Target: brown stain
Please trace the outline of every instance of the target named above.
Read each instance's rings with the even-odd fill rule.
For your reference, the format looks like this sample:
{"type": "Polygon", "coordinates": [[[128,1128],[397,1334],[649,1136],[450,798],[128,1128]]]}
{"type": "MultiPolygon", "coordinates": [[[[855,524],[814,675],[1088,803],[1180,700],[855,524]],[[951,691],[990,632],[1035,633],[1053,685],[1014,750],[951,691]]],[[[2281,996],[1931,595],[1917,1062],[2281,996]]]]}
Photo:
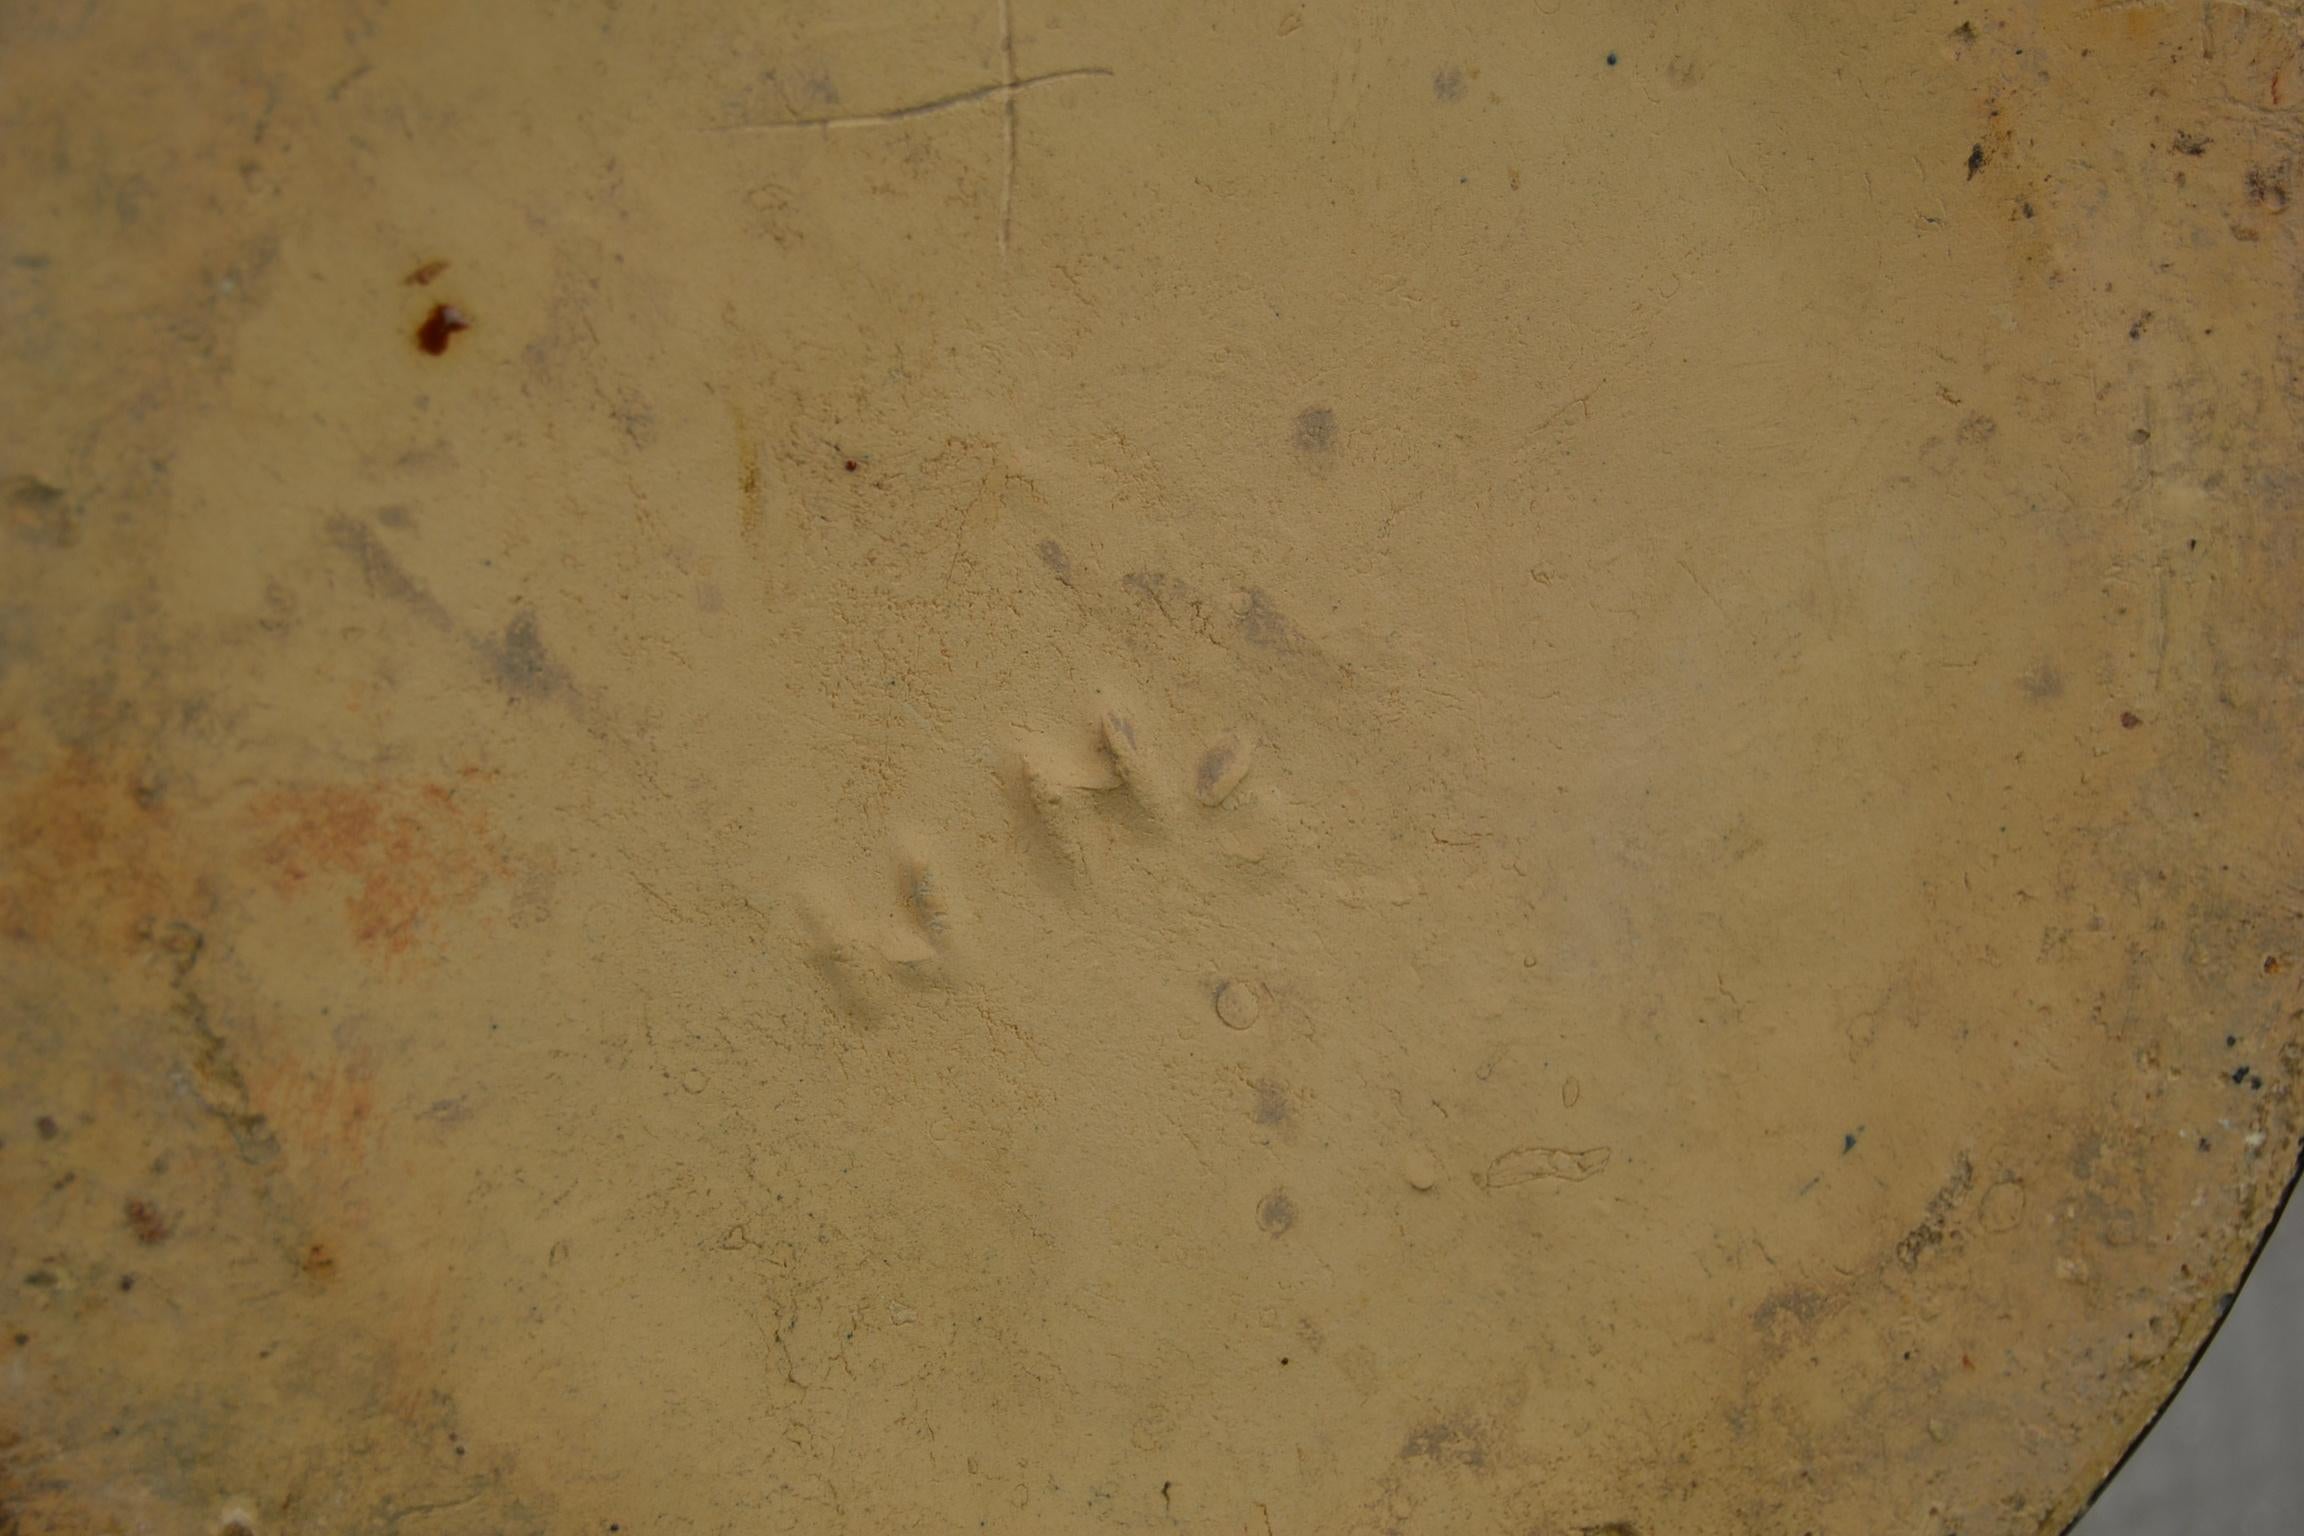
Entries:
{"type": "Polygon", "coordinates": [[[114,957],[135,950],[155,923],[199,905],[198,883],[180,863],[170,815],[157,783],[126,760],[85,749],[67,750],[44,771],[13,787],[8,785],[9,756],[0,743],[0,937],[74,958],[114,957]]]}
{"type": "Polygon", "coordinates": [[[133,1197],[124,1201],[123,1212],[127,1225],[139,1244],[153,1246],[165,1240],[171,1233],[172,1225],[164,1213],[153,1203],[145,1199],[133,1197]]]}
{"type": "Polygon", "coordinates": [[[741,499],[740,531],[749,538],[758,531],[763,521],[762,492],[762,475],[757,446],[746,436],[739,442],[740,458],[739,490],[741,499]]]}
{"type": "Polygon", "coordinates": [[[434,306],[417,328],[415,338],[417,346],[428,355],[438,356],[446,354],[454,335],[472,329],[472,320],[456,305],[444,303],[434,306]]]}
{"type": "Polygon", "coordinates": [[[280,895],[290,898],[311,891],[344,889],[345,919],[353,940],[374,958],[407,957],[423,939],[438,944],[447,915],[470,904],[494,880],[510,873],[485,818],[464,793],[472,774],[465,784],[414,782],[307,786],[276,791],[256,799],[250,810],[259,834],[258,856],[280,895]]]}

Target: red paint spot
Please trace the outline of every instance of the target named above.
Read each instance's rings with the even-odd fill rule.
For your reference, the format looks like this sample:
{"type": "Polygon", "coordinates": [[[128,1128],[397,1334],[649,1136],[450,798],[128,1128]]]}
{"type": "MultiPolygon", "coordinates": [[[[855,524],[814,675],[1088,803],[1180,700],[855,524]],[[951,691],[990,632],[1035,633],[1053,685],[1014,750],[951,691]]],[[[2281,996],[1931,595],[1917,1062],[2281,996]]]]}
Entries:
{"type": "Polygon", "coordinates": [[[848,459],[844,461],[844,470],[850,473],[854,473],[858,471],[860,467],[859,462],[854,459],[848,459]]]}
{"type": "Polygon", "coordinates": [[[437,356],[445,354],[453,335],[472,328],[472,322],[459,308],[450,304],[440,304],[433,308],[416,332],[417,346],[427,354],[437,356]]]}
{"type": "Polygon", "coordinates": [[[2119,717],[2119,722],[2122,728],[2132,730],[2139,727],[2143,722],[2140,716],[2131,711],[2123,711],[2119,717]]]}

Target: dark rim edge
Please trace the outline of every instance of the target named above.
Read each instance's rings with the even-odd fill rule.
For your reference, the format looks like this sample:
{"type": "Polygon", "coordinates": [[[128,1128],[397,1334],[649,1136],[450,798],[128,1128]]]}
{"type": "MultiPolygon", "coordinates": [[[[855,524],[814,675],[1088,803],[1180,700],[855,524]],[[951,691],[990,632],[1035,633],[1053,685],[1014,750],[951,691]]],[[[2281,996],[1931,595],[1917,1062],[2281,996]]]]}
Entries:
{"type": "Polygon", "coordinates": [[[2073,1532],[2140,1450],[2188,1384],[2245,1293],[2259,1263],[2304,1182],[2304,1136],[2297,1143],[2295,1164],[2232,1289],[2232,1302],[2214,1319],[2184,1368],[2156,1408],[2068,1521],[2060,1528],[2061,1536],[2073,1536],[2073,1532]]]}

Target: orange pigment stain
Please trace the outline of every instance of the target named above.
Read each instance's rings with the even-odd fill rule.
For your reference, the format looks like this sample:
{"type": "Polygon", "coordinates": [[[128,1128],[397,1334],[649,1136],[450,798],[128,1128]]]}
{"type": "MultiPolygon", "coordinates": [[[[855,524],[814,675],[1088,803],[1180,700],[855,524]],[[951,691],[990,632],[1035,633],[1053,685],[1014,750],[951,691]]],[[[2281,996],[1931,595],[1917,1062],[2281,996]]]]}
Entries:
{"type": "Polygon", "coordinates": [[[343,1172],[363,1162],[377,1121],[373,1074],[365,1060],[357,1057],[311,1063],[288,1057],[251,1073],[250,1098],[277,1136],[316,1164],[343,1172]]]}
{"type": "Polygon", "coordinates": [[[0,757],[0,937],[80,958],[115,956],[134,949],[155,922],[191,915],[205,903],[198,883],[179,858],[163,785],[133,761],[71,748],[36,772],[10,752],[0,757]]]}
{"type": "Polygon", "coordinates": [[[311,786],[280,790],[258,797],[250,809],[260,834],[259,855],[277,891],[286,898],[342,890],[346,924],[355,943],[378,959],[407,956],[422,942],[436,946],[451,932],[457,913],[509,871],[483,815],[454,784],[388,781],[368,784],[311,786]]]}

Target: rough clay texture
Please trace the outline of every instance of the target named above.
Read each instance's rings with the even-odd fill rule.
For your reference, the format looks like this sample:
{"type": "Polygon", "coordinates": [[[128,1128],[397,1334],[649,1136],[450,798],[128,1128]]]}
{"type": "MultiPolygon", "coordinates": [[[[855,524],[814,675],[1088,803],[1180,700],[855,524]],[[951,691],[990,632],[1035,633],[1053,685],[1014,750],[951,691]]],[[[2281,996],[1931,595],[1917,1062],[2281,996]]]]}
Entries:
{"type": "Polygon", "coordinates": [[[2304,27],[2292,2],[1866,6],[880,0],[862,5],[18,0],[0,9],[0,1143],[0,1528],[13,1532],[468,1532],[1979,1533],[2055,1531],[2082,1505],[2210,1329],[2298,1155],[2304,327],[2297,249],[2304,27]]]}

